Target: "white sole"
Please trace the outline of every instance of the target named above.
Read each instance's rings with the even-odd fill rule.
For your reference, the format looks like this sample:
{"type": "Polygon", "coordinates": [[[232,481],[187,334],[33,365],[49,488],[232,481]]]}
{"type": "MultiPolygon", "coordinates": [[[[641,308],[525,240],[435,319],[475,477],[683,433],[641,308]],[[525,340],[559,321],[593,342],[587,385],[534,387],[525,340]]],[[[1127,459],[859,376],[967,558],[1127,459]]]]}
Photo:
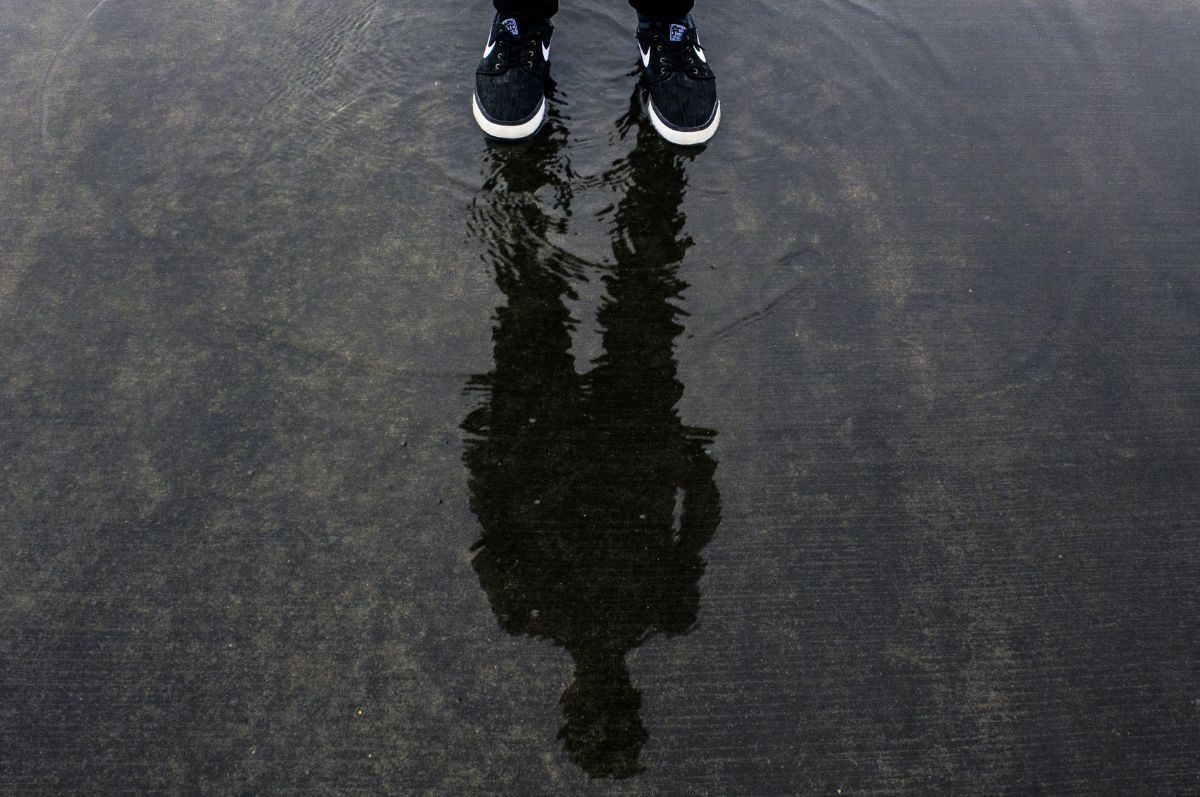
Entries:
{"type": "Polygon", "coordinates": [[[473,93],[472,100],[472,109],[475,120],[484,133],[493,138],[514,141],[528,138],[537,133],[547,117],[547,98],[543,97],[537,111],[529,121],[519,125],[502,125],[492,122],[485,117],[478,103],[477,97],[473,93]]]}
{"type": "Polygon", "coordinates": [[[711,122],[705,127],[699,130],[689,131],[678,131],[665,124],[654,107],[652,99],[647,98],[647,106],[652,124],[657,133],[668,142],[681,146],[697,146],[705,143],[713,137],[719,125],[721,117],[720,101],[717,101],[715,112],[711,122]]]}

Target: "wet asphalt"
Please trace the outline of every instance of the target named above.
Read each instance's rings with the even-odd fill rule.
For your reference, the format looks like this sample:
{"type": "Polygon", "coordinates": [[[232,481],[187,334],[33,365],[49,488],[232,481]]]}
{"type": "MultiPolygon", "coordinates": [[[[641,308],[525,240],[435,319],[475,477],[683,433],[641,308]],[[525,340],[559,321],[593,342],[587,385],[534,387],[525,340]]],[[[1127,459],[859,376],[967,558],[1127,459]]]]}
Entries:
{"type": "Polygon", "coordinates": [[[62,0],[0,6],[0,752],[0,794],[562,794],[1200,794],[1200,12],[1189,2],[701,2],[695,16],[720,84],[725,121],[713,142],[697,152],[663,146],[640,109],[630,10],[617,0],[566,2],[556,22],[552,118],[536,140],[519,146],[486,143],[469,116],[470,79],[491,18],[487,2],[62,0]]]}

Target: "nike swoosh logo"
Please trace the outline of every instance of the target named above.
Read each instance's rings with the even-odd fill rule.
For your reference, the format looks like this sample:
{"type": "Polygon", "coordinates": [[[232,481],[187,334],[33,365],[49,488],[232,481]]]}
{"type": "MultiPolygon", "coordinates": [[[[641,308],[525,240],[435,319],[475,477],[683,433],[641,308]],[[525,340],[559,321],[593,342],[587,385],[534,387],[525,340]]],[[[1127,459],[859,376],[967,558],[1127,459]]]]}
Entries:
{"type": "Polygon", "coordinates": [[[495,48],[497,42],[492,41],[487,44],[483,53],[483,58],[487,58],[495,48]]]}
{"type": "Polygon", "coordinates": [[[541,47],[543,58],[547,62],[549,61],[550,47],[548,44],[542,44],[541,47]]]}
{"type": "Polygon", "coordinates": [[[707,61],[706,57],[703,52],[699,47],[694,46],[693,48],[696,54],[702,61],[706,63],[707,61]]]}
{"type": "Polygon", "coordinates": [[[649,68],[651,49],[642,50],[639,44],[639,50],[644,67],[649,68]]]}

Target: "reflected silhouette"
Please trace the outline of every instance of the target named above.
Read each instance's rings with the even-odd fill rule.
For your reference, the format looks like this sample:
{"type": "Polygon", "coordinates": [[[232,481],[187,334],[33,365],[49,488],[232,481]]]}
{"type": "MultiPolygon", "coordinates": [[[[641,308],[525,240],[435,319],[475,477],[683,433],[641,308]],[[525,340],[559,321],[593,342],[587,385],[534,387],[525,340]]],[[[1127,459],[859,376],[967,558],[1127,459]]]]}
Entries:
{"type": "Polygon", "coordinates": [[[640,771],[639,754],[648,736],[640,716],[641,695],[631,682],[625,656],[655,633],[684,634],[697,622],[703,549],[720,523],[720,499],[714,480],[716,464],[704,450],[716,432],[684,426],[675,408],[682,395],[673,348],[683,313],[675,304],[685,287],[677,272],[691,241],[684,233],[685,155],[667,150],[640,115],[637,99],[617,125],[622,139],[636,128],[636,146],[601,179],[624,190],[613,214],[611,267],[588,266],[546,239],[550,231],[562,232],[570,215],[572,175],[565,155],[567,138],[553,111],[547,131],[529,146],[490,145],[491,174],[475,206],[474,222],[507,303],[496,311],[493,371],[473,378],[468,387],[483,394],[481,405],[462,423],[469,436],[464,456],[470,475],[471,506],[483,529],[472,562],[500,625],[511,634],[536,636],[565,647],[574,660],[574,678],[560,698],[565,723],[559,734],[564,750],[590,777],[626,777],[640,771]],[[598,271],[607,291],[597,315],[604,349],[587,375],[576,373],[571,334],[576,326],[565,301],[575,297],[574,283],[598,271]]]}

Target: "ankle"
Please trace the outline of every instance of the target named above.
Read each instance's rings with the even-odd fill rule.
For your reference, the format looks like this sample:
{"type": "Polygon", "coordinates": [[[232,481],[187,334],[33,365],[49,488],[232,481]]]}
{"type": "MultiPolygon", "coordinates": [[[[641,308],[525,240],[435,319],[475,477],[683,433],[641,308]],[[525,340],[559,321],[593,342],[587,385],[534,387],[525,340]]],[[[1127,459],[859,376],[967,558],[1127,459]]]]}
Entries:
{"type": "Polygon", "coordinates": [[[644,31],[652,29],[668,30],[673,25],[680,25],[686,28],[691,28],[695,26],[690,14],[683,19],[665,20],[651,19],[638,12],[638,31],[644,31]]]}
{"type": "Polygon", "coordinates": [[[517,14],[510,14],[506,15],[496,14],[493,24],[507,20],[514,20],[519,35],[523,35],[529,31],[546,27],[553,27],[551,19],[546,17],[539,17],[517,14]]]}

